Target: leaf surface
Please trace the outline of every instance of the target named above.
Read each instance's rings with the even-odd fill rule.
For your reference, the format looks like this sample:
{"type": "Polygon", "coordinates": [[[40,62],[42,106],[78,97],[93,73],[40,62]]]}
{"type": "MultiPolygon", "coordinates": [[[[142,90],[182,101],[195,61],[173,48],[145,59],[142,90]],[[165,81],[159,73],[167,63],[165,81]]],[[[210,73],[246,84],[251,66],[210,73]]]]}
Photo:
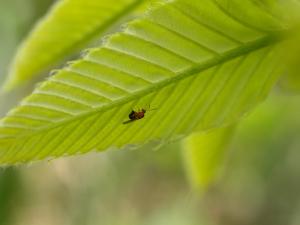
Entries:
{"type": "MultiPolygon", "coordinates": [[[[271,26],[256,28],[233,16],[231,12],[215,1],[207,0],[196,1],[188,0],[176,0],[161,5],[153,9],[144,17],[130,22],[123,31],[110,36],[102,46],[90,50],[85,56],[59,71],[35,89],[32,95],[23,100],[20,106],[11,111],[0,123],[0,163],[10,164],[66,155],[80,154],[94,150],[102,151],[114,147],[121,148],[127,145],[140,145],[150,141],[166,142],[186,136],[195,131],[203,131],[235,122],[265,98],[281,72],[280,56],[278,52],[280,48],[280,40],[278,36],[281,24],[273,30],[275,22],[271,26]],[[147,111],[144,118],[125,125],[123,124],[132,110],[147,109],[149,104],[156,111],[147,111]]],[[[270,17],[260,12],[260,20],[270,22],[270,17]]],[[[248,5],[248,10],[256,11],[256,4],[248,5]]]]}
{"type": "Polygon", "coordinates": [[[20,47],[13,62],[6,82],[4,86],[4,90],[10,90],[21,84],[30,80],[55,64],[60,62],[65,58],[88,42],[96,36],[104,33],[115,25],[119,21],[123,19],[146,1],[140,0],[115,0],[113,3],[109,0],[61,0],[56,3],[45,17],[39,22],[20,47]]]}

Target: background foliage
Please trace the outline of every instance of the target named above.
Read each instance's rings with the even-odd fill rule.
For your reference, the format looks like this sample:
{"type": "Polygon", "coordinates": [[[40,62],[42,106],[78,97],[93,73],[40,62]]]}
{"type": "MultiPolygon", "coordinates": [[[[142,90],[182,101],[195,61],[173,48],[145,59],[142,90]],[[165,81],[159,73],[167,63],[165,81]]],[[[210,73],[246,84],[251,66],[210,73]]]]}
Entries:
{"type": "MultiPolygon", "coordinates": [[[[151,151],[151,146],[137,151],[116,151],[57,160],[46,163],[38,163],[31,166],[3,169],[0,173],[0,224],[12,225],[59,224],[85,224],[89,225],[98,224],[130,225],[171,224],[235,225],[261,224],[296,225],[300,223],[300,205],[299,192],[300,188],[299,157],[300,141],[299,96],[283,96],[277,88],[268,100],[253,112],[238,128],[232,144],[225,154],[225,165],[218,180],[201,196],[196,192],[192,191],[185,176],[182,158],[182,143],[176,143],[164,147],[157,151],[151,151]]],[[[29,0],[25,8],[22,0],[0,2],[1,19],[0,29],[1,37],[0,41],[1,49],[0,68],[2,75],[7,72],[7,64],[21,38],[27,33],[31,23],[45,11],[50,1],[29,0]]],[[[19,93],[14,93],[2,100],[1,110],[4,114],[10,105],[17,101],[19,93]]]]}

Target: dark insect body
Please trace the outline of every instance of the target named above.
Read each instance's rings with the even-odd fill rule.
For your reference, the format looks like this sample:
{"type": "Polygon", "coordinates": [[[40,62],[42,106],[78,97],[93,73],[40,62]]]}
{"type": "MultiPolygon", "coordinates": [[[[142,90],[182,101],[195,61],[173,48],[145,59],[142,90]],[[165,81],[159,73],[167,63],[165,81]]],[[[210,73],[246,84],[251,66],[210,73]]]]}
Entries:
{"type": "MultiPolygon", "coordinates": [[[[129,115],[129,119],[131,119],[122,123],[124,124],[127,124],[135,121],[144,118],[145,114],[147,110],[146,109],[142,109],[138,111],[135,111],[133,109],[129,115]]],[[[151,109],[151,110],[149,109],[148,111],[157,110],[155,109],[151,109]]],[[[150,106],[149,107],[150,109],[150,106]]]]}
{"type": "Polygon", "coordinates": [[[129,118],[132,120],[136,120],[141,119],[143,118],[146,112],[146,111],[147,110],[143,109],[142,110],[137,112],[133,111],[129,114],[129,118]]]}
{"type": "Polygon", "coordinates": [[[145,109],[141,109],[140,111],[136,111],[132,110],[132,111],[129,115],[129,119],[131,119],[122,123],[125,124],[138,120],[139,120],[143,118],[144,118],[146,111],[145,109]]]}

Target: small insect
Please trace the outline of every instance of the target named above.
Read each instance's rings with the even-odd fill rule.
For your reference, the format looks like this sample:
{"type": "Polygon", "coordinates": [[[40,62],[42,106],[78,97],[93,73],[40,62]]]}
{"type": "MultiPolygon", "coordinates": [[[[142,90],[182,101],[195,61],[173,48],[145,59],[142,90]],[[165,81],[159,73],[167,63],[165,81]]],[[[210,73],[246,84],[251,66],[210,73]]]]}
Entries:
{"type": "Polygon", "coordinates": [[[139,120],[143,118],[144,118],[146,111],[152,111],[157,109],[150,109],[150,105],[149,104],[149,108],[148,110],[144,109],[143,108],[137,111],[132,110],[130,114],[129,113],[129,118],[130,120],[123,122],[123,124],[127,124],[131,122],[133,122],[137,120],[139,120]]]}

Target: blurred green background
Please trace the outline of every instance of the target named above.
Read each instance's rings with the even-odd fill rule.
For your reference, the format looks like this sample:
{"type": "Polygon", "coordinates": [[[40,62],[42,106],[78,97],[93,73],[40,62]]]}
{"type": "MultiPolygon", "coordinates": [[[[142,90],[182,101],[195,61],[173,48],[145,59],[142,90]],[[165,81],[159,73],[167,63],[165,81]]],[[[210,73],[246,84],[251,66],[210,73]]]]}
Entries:
{"type": "MultiPolygon", "coordinates": [[[[286,96],[276,88],[268,100],[257,108],[239,127],[224,161],[225,166],[217,180],[207,190],[200,193],[191,189],[186,177],[182,160],[181,143],[173,143],[156,151],[148,147],[137,150],[109,151],[105,153],[96,153],[11,168],[0,169],[0,225],[106,225],[248,225],[252,224],[275,225],[300,225],[300,119],[300,96],[286,96]]],[[[34,22],[45,13],[54,0],[0,0],[0,63],[1,81],[4,80],[10,61],[19,43],[28,32],[34,22]]],[[[21,97],[21,93],[13,93],[8,96],[2,97],[0,101],[2,116],[21,97]]]]}

